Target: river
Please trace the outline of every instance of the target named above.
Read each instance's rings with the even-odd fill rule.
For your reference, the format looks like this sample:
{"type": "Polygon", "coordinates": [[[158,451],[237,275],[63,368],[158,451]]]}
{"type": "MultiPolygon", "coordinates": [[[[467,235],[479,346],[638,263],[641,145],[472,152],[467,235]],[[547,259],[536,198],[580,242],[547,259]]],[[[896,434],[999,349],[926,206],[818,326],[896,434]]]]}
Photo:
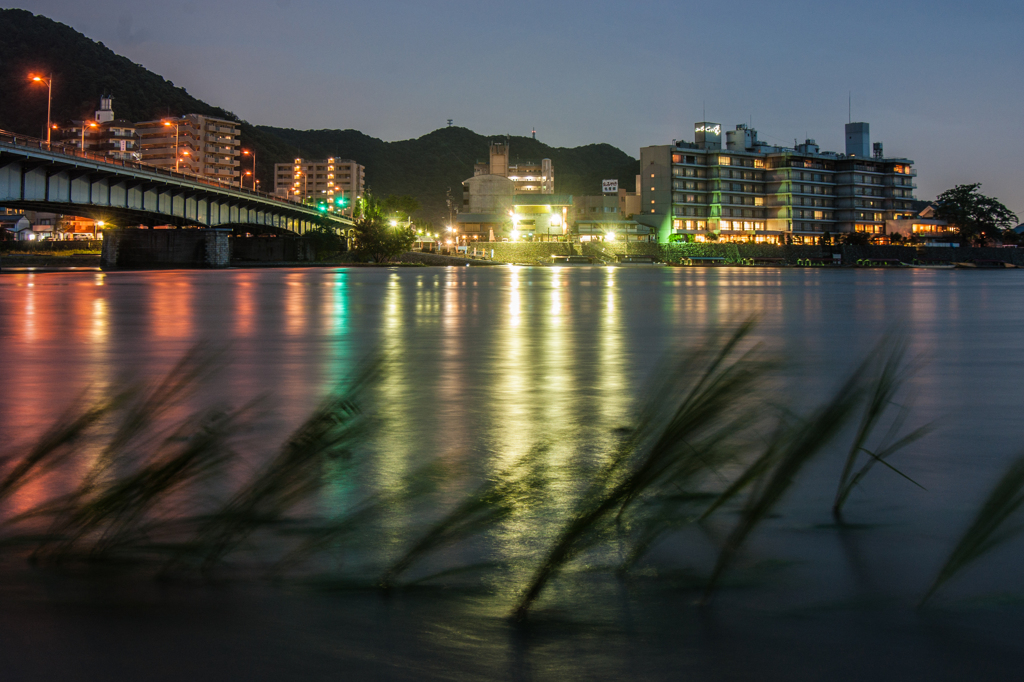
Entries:
{"type": "MultiPolygon", "coordinates": [[[[394,486],[431,460],[468,480],[506,468],[544,442],[552,508],[570,509],[582,473],[602,463],[633,416],[650,377],[667,353],[756,315],[755,338],[787,364],[777,391],[799,410],[815,403],[848,374],[886,332],[903,332],[918,369],[904,386],[914,405],[910,424],[934,423],[936,429],[893,459],[920,488],[881,468],[871,473],[847,504],[856,531],[837,532],[828,513],[844,451],[836,447],[807,466],[783,504],[746,547],[743,567],[709,609],[696,609],[691,573],[704,574],[732,517],[725,516],[707,532],[666,543],[634,582],[582,578],[557,584],[528,629],[504,618],[515,585],[382,596],[361,590],[321,592],[255,583],[158,589],[127,579],[128,588],[12,568],[0,629],[0,664],[16,679],[102,679],[106,672],[151,679],[324,679],[344,673],[380,679],[865,679],[977,679],[1014,675],[1024,650],[1020,569],[1024,564],[1024,538],[1000,547],[945,586],[932,607],[913,607],[994,481],[1022,446],[1020,408],[1024,401],[1024,274],[1017,272],[839,269],[495,266],[489,267],[242,269],[211,271],[12,273],[0,274],[0,443],[17,453],[74,402],[127,381],[156,380],[200,341],[221,351],[219,371],[185,407],[262,402],[245,440],[255,460],[265,456],[341,381],[369,357],[384,357],[386,372],[372,390],[374,467],[371,476],[380,486],[394,486]]],[[[11,507],[20,512],[65,489],[66,481],[51,479],[20,492],[11,507]]],[[[512,533],[501,538],[512,555],[532,540],[512,533]]],[[[467,490],[452,482],[446,498],[456,500],[467,490]]]]}

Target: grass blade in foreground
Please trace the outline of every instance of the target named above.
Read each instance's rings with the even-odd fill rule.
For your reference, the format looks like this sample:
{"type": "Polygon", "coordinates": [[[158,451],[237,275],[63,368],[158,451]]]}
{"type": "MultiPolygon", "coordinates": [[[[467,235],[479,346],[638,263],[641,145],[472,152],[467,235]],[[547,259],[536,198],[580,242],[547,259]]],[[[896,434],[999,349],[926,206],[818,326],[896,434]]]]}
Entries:
{"type": "MultiPolygon", "coordinates": [[[[662,375],[663,380],[640,415],[637,426],[621,445],[578,503],[575,511],[534,574],[515,611],[517,617],[522,618],[550,580],[567,562],[598,541],[600,533],[616,517],[622,522],[624,513],[642,498],[681,490],[701,474],[714,469],[733,455],[727,444],[742,428],[743,407],[760,393],[756,390],[771,364],[759,359],[756,349],[740,353],[739,347],[753,329],[753,321],[747,321],[722,343],[711,339],[686,354],[662,375]]],[[[648,520],[641,524],[649,532],[656,532],[657,525],[648,520]]]]}
{"type": "Polygon", "coordinates": [[[323,465],[328,458],[350,457],[361,441],[366,425],[360,402],[366,390],[379,375],[381,362],[366,362],[361,372],[349,384],[338,389],[324,400],[313,414],[291,435],[278,454],[215,513],[197,537],[195,545],[203,556],[203,569],[208,570],[222,560],[227,553],[257,529],[284,522],[289,511],[309,498],[320,487],[323,465]]]}
{"type": "MultiPolygon", "coordinates": [[[[726,540],[702,598],[702,604],[709,602],[718,582],[750,535],[783,497],[804,465],[826,446],[848,420],[863,394],[858,368],[825,406],[821,407],[809,420],[786,429],[780,429],[769,443],[763,456],[754,462],[750,469],[757,467],[762,474],[741,477],[754,483],[759,483],[762,475],[768,479],[748,500],[737,525],[726,540]]],[[[736,494],[736,489],[729,489],[725,494],[736,494]]]]}
{"type": "Polygon", "coordinates": [[[1024,503],[1024,454],[1013,462],[991,491],[971,524],[960,539],[919,604],[923,605],[941,586],[966,567],[991,550],[1010,539],[1019,532],[1020,528],[1004,528],[1004,524],[1024,503]]]}
{"type": "Polygon", "coordinates": [[[397,578],[422,557],[442,546],[486,530],[515,512],[531,505],[534,501],[537,476],[540,472],[539,461],[550,447],[545,443],[534,447],[521,459],[483,485],[435,525],[383,574],[380,580],[381,587],[388,589],[393,587],[397,578]]]}
{"type": "Polygon", "coordinates": [[[879,375],[875,380],[858,429],[847,456],[837,489],[832,511],[834,517],[838,522],[842,522],[842,508],[851,493],[877,462],[916,485],[921,486],[885,460],[890,456],[924,436],[930,431],[930,426],[922,427],[893,442],[902,427],[909,410],[903,407],[880,445],[875,448],[876,452],[867,449],[867,441],[890,408],[903,382],[915,369],[905,365],[906,341],[901,337],[885,337],[877,344],[857,371],[861,373],[866,372],[876,357],[888,350],[888,354],[879,375]],[[855,475],[854,470],[861,457],[862,452],[869,458],[855,475]]]}

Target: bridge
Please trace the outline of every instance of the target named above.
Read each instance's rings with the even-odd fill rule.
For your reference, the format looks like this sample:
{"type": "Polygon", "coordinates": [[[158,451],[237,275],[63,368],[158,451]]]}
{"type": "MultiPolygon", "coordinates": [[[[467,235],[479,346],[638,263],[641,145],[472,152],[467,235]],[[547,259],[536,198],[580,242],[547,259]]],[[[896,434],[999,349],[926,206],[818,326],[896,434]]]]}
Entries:
{"type": "Polygon", "coordinates": [[[29,137],[0,131],[0,207],[75,215],[103,221],[113,227],[169,225],[184,227],[247,229],[251,231],[302,234],[314,227],[323,225],[345,233],[352,227],[352,221],[336,214],[324,214],[313,207],[195,176],[131,161],[122,161],[29,137]]]}

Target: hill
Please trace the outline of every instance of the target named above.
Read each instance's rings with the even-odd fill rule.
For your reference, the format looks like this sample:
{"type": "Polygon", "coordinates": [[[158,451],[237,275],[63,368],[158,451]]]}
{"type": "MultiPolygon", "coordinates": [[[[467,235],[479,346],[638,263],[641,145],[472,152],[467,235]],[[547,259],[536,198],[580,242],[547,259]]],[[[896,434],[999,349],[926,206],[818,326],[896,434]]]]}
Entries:
{"type": "MultiPolygon", "coordinates": [[[[505,136],[487,137],[461,127],[440,128],[417,139],[385,142],[354,130],[321,130],[301,131],[272,127],[259,127],[265,132],[304,152],[301,156],[309,158],[335,157],[353,159],[366,166],[366,178],[369,189],[378,194],[411,194],[423,204],[423,215],[436,222],[447,221],[446,195],[449,187],[458,202],[461,198],[461,182],[472,175],[476,160],[486,160],[491,140],[506,140],[505,136]]],[[[640,162],[609,144],[595,144],[572,148],[552,147],[532,138],[509,136],[511,162],[551,158],[555,169],[555,193],[577,195],[600,193],[601,179],[618,178],[622,187],[633,189],[640,162]]]]}
{"type": "MultiPolygon", "coordinates": [[[[487,157],[489,141],[505,137],[486,137],[461,127],[442,128],[416,139],[386,142],[353,130],[301,130],[251,125],[231,112],[199,100],[182,88],[59,22],[21,9],[0,9],[0,26],[4,27],[4,48],[0,66],[0,128],[26,135],[45,135],[46,95],[43,87],[29,82],[28,73],[53,74],[52,118],[56,121],[90,118],[102,94],[113,94],[115,115],[131,121],[150,120],[170,115],[198,113],[240,121],[244,145],[255,147],[259,164],[258,175],[264,187],[272,188],[273,164],[291,161],[294,157],[319,158],[330,156],[353,159],[365,166],[367,184],[377,194],[410,194],[423,204],[422,215],[438,223],[446,219],[445,193],[450,186],[457,200],[461,195],[460,183],[472,174],[475,161],[487,157]]],[[[632,188],[640,162],[609,144],[595,144],[574,148],[554,148],[528,137],[510,137],[511,155],[514,160],[551,158],[555,168],[555,192],[561,194],[593,194],[599,191],[601,178],[618,178],[623,187],[632,188]]]]}

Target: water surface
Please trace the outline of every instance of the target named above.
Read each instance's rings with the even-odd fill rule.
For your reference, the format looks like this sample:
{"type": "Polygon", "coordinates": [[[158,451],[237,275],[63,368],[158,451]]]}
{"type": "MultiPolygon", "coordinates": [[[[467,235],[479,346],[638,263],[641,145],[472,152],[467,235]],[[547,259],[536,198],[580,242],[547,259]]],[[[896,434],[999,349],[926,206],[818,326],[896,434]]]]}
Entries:
{"type": "MultiPolygon", "coordinates": [[[[868,530],[845,535],[826,525],[842,450],[813,463],[778,514],[752,541],[744,569],[752,581],[747,589],[726,589],[716,602],[713,623],[693,610],[691,588],[652,578],[627,588],[597,581],[554,593],[543,614],[550,621],[524,636],[479,596],[408,596],[383,603],[375,597],[290,595],[259,590],[241,597],[213,595],[217,626],[203,623],[194,593],[141,609],[74,610],[61,598],[12,606],[29,631],[61,641],[50,672],[61,673],[76,660],[101,669],[128,639],[127,669],[145,670],[145,650],[171,658],[168,643],[230,638],[246,656],[273,640],[279,651],[268,671],[298,669],[324,677],[344,661],[369,676],[542,679],[553,677],[673,677],[687,669],[700,679],[742,679],[757,671],[768,679],[818,679],[822,671],[839,678],[956,679],[982,663],[1002,671],[1019,659],[1022,541],[994,552],[950,586],[937,608],[924,616],[911,608],[992,482],[1021,446],[1020,406],[1024,397],[1024,276],[1016,272],[633,267],[358,268],[19,274],[0,275],[0,415],[0,443],[26,443],[79,396],[130,378],[158,378],[199,340],[226,348],[223,367],[195,404],[236,404],[266,395],[263,415],[254,428],[252,457],[258,458],[304,418],[323,396],[365,357],[383,353],[389,369],[373,397],[377,483],[394,483],[430,458],[477,477],[510,465],[540,441],[550,442],[551,504],[567,507],[578,488],[577,467],[600,462],[632,415],[648,376],[668,349],[700,339],[708,330],[758,315],[757,337],[789,363],[780,395],[806,407],[836,384],[888,329],[902,328],[922,366],[908,386],[915,399],[915,423],[936,420],[938,431],[899,455],[899,463],[926,491],[878,470],[851,499],[847,514],[868,530]],[[71,633],[95,626],[99,618],[103,627],[81,640],[71,633]]],[[[656,553],[651,574],[689,567],[700,572],[713,557],[714,539],[694,536],[670,543],[656,553]]],[[[167,679],[213,668],[172,661],[167,679]]],[[[5,646],[4,658],[18,670],[31,670],[20,651],[5,646]]],[[[17,503],[28,506],[55,490],[26,490],[17,503]]],[[[199,661],[214,661],[214,645],[199,649],[199,661]]]]}

